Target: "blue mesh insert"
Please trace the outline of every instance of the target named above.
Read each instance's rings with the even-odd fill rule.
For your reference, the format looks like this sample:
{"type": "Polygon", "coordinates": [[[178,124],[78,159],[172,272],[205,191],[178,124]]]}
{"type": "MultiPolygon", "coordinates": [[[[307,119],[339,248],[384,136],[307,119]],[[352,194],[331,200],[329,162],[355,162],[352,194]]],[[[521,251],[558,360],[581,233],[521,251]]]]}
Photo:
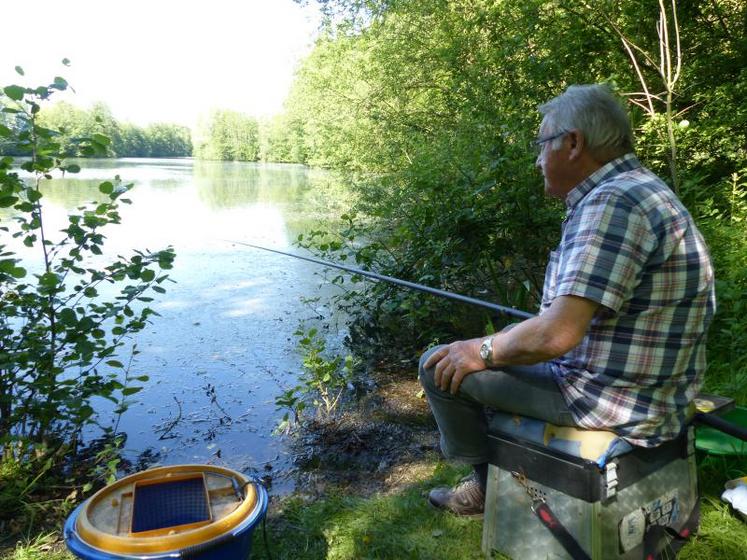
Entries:
{"type": "Polygon", "coordinates": [[[134,509],[132,517],[132,533],[166,528],[209,520],[210,516],[203,479],[201,477],[139,486],[136,486],[134,496],[134,509]]]}

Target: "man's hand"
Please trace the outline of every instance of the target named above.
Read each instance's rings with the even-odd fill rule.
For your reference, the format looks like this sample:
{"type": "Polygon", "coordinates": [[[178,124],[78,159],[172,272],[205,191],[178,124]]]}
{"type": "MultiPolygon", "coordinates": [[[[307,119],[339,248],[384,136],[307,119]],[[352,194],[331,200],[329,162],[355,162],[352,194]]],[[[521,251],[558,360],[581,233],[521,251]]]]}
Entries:
{"type": "Polygon", "coordinates": [[[457,393],[464,378],[469,374],[486,369],[486,365],[479,355],[479,348],[483,339],[473,339],[464,341],[457,341],[433,353],[425,363],[425,368],[432,368],[435,364],[434,381],[435,385],[445,391],[449,389],[452,394],[457,393]]]}

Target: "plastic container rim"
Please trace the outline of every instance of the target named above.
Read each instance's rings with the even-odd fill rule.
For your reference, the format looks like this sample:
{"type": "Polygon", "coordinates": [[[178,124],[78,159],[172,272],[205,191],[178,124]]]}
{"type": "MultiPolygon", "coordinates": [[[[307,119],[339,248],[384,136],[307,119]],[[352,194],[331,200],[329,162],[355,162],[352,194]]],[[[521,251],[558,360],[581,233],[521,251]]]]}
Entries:
{"type": "Polygon", "coordinates": [[[100,490],[91,497],[80,510],[75,526],[78,538],[84,543],[103,552],[127,554],[147,554],[172,552],[202,544],[213,540],[232,531],[249,518],[254,519],[258,503],[257,492],[253,484],[246,485],[253,480],[238,472],[218,466],[191,464],[159,467],[143,471],[127,476],[100,490]],[[93,526],[88,517],[89,511],[113,492],[122,487],[143,480],[162,478],[168,474],[177,474],[195,472],[214,473],[236,479],[241,486],[245,486],[246,497],[236,509],[225,517],[208,525],[171,535],[153,537],[119,536],[104,532],[93,526]]]}

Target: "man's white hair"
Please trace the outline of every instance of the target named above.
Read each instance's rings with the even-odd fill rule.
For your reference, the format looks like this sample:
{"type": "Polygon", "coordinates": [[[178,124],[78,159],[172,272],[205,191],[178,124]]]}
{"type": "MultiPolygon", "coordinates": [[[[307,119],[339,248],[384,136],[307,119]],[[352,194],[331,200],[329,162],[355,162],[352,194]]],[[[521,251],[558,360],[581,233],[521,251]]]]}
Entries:
{"type": "MultiPolygon", "coordinates": [[[[548,135],[564,131],[579,130],[584,136],[587,148],[592,156],[599,161],[606,162],[633,150],[633,133],[627,112],[606,84],[594,84],[592,85],[572,85],[562,94],[539,106],[539,111],[544,117],[543,134],[548,135]]],[[[558,149],[563,139],[558,137],[551,145],[551,149],[558,149]]]]}

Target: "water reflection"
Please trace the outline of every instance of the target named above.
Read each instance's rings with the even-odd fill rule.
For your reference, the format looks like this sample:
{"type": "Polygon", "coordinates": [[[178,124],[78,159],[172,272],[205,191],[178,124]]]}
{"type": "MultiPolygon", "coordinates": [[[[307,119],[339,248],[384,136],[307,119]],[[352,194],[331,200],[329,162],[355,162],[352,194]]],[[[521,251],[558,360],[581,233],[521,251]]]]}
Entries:
{"type": "Polygon", "coordinates": [[[137,337],[139,353],[132,366],[133,375],[150,374],[151,380],[119,424],[128,434],[127,451],[133,458],[146,449],[166,463],[213,461],[241,470],[263,471],[270,464],[275,469],[288,465],[283,443],[270,434],[282,414],[275,410],[274,396],[292,384],[301,367],[294,336],[299,321],[326,312],[323,306],[312,309],[300,303],[300,297],[324,296],[329,287],[319,287],[314,264],[255,251],[230,243],[234,240],[288,248],[297,235],[315,226],[320,216],[334,205],[328,197],[331,177],[299,166],[164,160],[81,160],[82,173],[52,181],[44,187],[47,221],[51,231],[65,227],[67,212],[89,201],[99,199],[98,184],[119,174],[124,182],[135,183],[129,195],[134,204],[121,206],[122,224],[107,228],[105,254],[125,254],[133,249],[175,247],[178,256],[171,276],[176,282],[152,305],[162,315],[137,337]],[[167,437],[162,440],[164,426],[172,426],[167,437]]]}
{"type": "Polygon", "coordinates": [[[309,187],[309,175],[305,166],[273,164],[256,164],[250,168],[239,162],[200,162],[195,163],[194,178],[199,198],[212,208],[234,207],[259,200],[267,202],[299,202],[309,187]],[[277,188],[277,184],[283,184],[282,190],[277,188]]]}

